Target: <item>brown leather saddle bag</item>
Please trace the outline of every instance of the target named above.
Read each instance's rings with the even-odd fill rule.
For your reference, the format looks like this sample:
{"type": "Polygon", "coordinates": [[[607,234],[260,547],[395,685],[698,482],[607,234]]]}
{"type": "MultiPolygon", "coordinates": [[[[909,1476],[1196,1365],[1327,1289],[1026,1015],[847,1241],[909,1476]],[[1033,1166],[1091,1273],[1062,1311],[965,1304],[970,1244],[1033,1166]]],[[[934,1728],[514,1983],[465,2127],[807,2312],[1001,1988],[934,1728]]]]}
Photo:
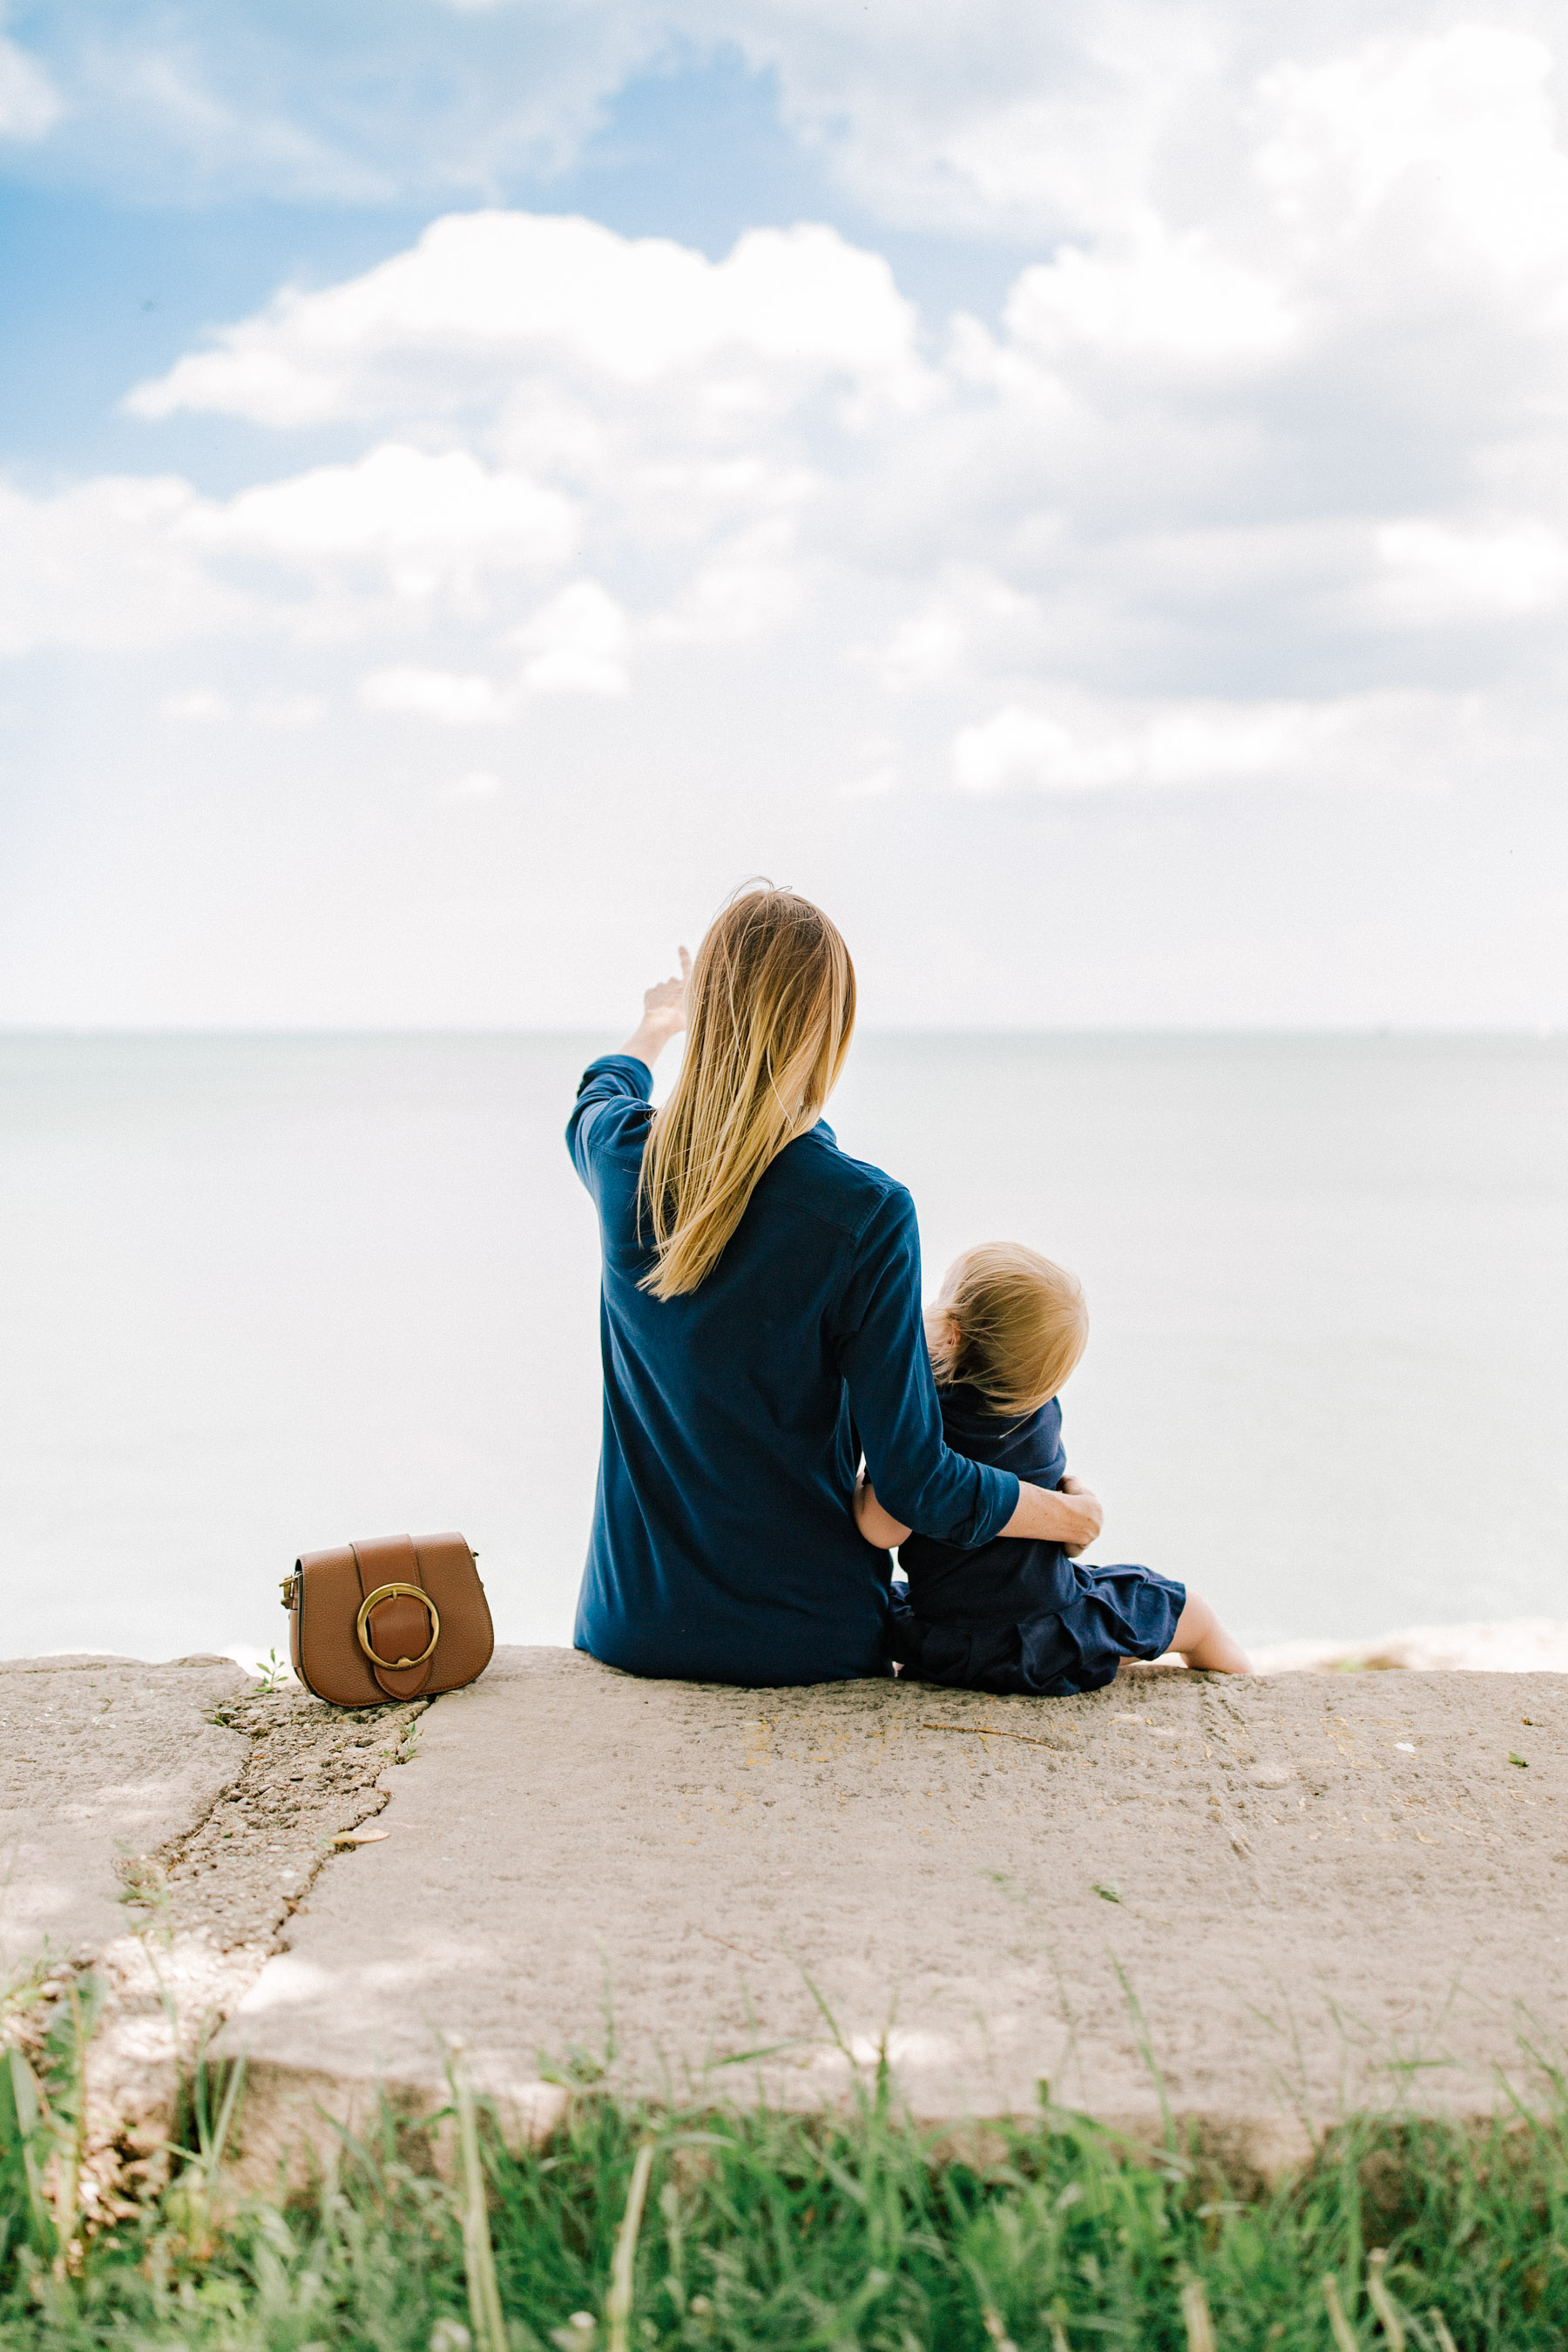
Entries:
{"type": "Polygon", "coordinates": [[[313,1695],[337,1706],[354,1708],[444,1693],[471,1683],[484,1671],[493,1653],[493,1628],[474,1555],[463,1536],[455,1533],[416,1538],[405,1536],[376,1538],[302,1555],[282,1586],[283,1604],[289,1613],[290,1655],[295,1675],[313,1695]]]}

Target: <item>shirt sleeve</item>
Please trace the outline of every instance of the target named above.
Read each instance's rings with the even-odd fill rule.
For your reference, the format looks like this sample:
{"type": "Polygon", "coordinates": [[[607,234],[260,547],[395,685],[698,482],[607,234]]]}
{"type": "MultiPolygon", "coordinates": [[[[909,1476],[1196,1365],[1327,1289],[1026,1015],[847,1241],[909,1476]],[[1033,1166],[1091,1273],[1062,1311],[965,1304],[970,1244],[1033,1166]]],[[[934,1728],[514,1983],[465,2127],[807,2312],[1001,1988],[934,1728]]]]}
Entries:
{"type": "Polygon", "coordinates": [[[878,1499],[891,1516],[918,1532],[966,1549],[989,1542],[1014,1515],[1020,1485],[1015,1474],[973,1461],[947,1447],[923,1330],[919,1239],[912,1201],[901,1188],[893,1188],[860,1236],[842,1305],[839,1351],[854,1421],[878,1499]]]}
{"type": "Polygon", "coordinates": [[[567,1146],[581,1181],[596,1201],[600,1198],[602,1173],[616,1149],[626,1139],[629,1126],[637,1128],[639,1150],[652,1090],[652,1072],[646,1064],[633,1055],[617,1053],[598,1057],[584,1073],[566,1131],[567,1146]]]}

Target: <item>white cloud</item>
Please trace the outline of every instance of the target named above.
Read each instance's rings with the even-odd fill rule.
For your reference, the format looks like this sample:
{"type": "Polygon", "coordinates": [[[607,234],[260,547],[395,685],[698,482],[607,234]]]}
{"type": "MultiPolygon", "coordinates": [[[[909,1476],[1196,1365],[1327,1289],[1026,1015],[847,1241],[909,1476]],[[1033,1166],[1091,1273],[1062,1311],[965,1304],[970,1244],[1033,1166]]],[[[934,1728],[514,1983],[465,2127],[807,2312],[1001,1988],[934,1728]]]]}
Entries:
{"type": "Polygon", "coordinates": [[[847,9],[831,0],[795,0],[786,11],[770,5],[725,9],[724,32],[778,79],[785,120],[855,196],[858,208],[902,225],[1054,236],[1121,217],[1131,188],[1146,191],[1166,151],[1216,86],[1223,87],[1239,37],[1232,13],[1211,5],[1173,9],[1152,0],[1060,0],[1047,11],[1023,0],[984,0],[960,11],[933,0],[900,0],[877,11],[847,9]]]}
{"type": "Polygon", "coordinates": [[[39,499],[0,485],[0,653],[21,654],[47,643],[124,649],[260,633],[353,640],[387,626],[386,600],[446,600],[471,615],[484,579],[515,571],[551,572],[571,558],[578,537],[574,507],[564,495],[508,471],[489,471],[466,450],[431,456],[401,445],[381,445],[357,461],[257,485],[225,501],[205,499],[179,477],[103,477],[39,499]],[[305,601],[239,560],[250,557],[281,566],[314,592],[305,601]]]}
{"type": "MultiPolygon", "coordinates": [[[[96,487],[29,511],[35,571],[74,580],[76,598],[37,599],[19,569],[10,605],[13,644],[46,641],[53,612],[143,641],[255,629],[350,646],[374,706],[497,724],[538,693],[630,691],[630,647],[789,646],[826,596],[858,609],[842,654],[895,696],[967,695],[972,709],[1035,709],[1042,684],[1097,686],[1096,664],[1174,663],[1194,698],[1219,697],[1250,635],[1303,646],[1326,628],[1431,629],[1543,608],[1556,596],[1568,519],[1568,436],[1554,476],[1520,439],[1519,404],[1502,381],[1430,428],[1452,442],[1423,462],[1510,485],[1481,519],[1392,500],[1393,512],[1317,511],[1301,490],[1342,457],[1329,444],[1367,362],[1325,310],[1321,260],[1307,253],[1300,225],[1255,205],[1247,256],[1228,249],[1229,219],[1182,228],[1139,203],[1109,232],[1019,272],[997,334],[963,326],[941,366],[919,359],[914,314],[882,260],[820,227],[750,235],[721,263],[658,239],[631,240],[582,220],[484,212],[440,220],[409,251],[344,284],[279,300],[134,396],[144,415],[198,405],[271,423],[394,414],[360,457],[203,500],[185,485],[96,487]],[[141,497],[142,562],[158,593],[103,595],[130,557],[129,510],[141,497]],[[518,614],[513,571],[534,573],[532,618],[518,614]],[[100,565],[84,519],[90,509],[113,543],[100,565]],[[264,563],[286,566],[310,591],[268,583],[264,563]]],[[[1325,119],[1321,76],[1353,68],[1362,85],[1442,90],[1448,131],[1458,89],[1411,46],[1266,79],[1250,136],[1268,164],[1269,202],[1283,204],[1288,151],[1298,188],[1353,215],[1342,173],[1319,184],[1303,161],[1325,119]]],[[[1488,340],[1440,255],[1425,280],[1417,239],[1408,287],[1459,354],[1488,340]]],[[[1517,43],[1476,104],[1539,104],[1517,43]]],[[[1278,655],[1272,701],[1292,699],[1291,656],[1278,655]]],[[[1432,367],[1433,328],[1408,366],[1432,367]]]]}
{"type": "Polygon", "coordinates": [[[1256,167],[1281,211],[1317,257],[1376,239],[1390,277],[1416,262],[1425,274],[1441,277],[1477,261],[1505,283],[1526,278],[1544,268],[1559,278],[1568,254],[1568,159],[1559,146],[1548,89],[1553,57],[1542,41],[1499,26],[1470,23],[1426,40],[1381,39],[1318,66],[1282,65],[1262,78],[1261,116],[1266,128],[1256,167]]]}
{"type": "Polygon", "coordinates": [[[568,584],[505,637],[505,646],[516,672],[503,684],[488,675],[455,673],[407,663],[372,673],[360,682],[360,701],[368,710],[385,715],[418,718],[458,728],[508,724],[531,698],[569,694],[619,698],[627,692],[630,681],[627,664],[633,635],[624,611],[596,581],[580,580],[568,584]]]}
{"type": "MultiPolygon", "coordinates": [[[[500,206],[517,158],[567,162],[608,90],[684,33],[684,106],[724,40],[776,79],[784,121],[856,199],[857,242],[817,222],[699,250],[558,216],[466,210],[343,284],[284,292],[132,396],[168,453],[197,415],[234,416],[291,438],[217,498],[169,472],[0,498],[0,650],[65,652],[6,680],[7,705],[90,716],[127,806],[132,765],[278,785],[287,905],[300,840],[349,840],[340,802],[395,764],[400,789],[381,799],[390,875],[402,817],[424,812],[403,850],[409,889],[429,889],[428,827],[442,803],[479,814],[439,827],[456,904],[543,898],[563,938],[601,931],[600,883],[564,871],[605,821],[659,796],[678,816],[661,895],[770,862],[896,902],[926,859],[955,913],[951,961],[968,974],[1012,957],[991,888],[1025,890],[1026,836],[1095,846],[1080,906],[1133,842],[1280,843],[1309,787],[1319,844],[1363,793],[1365,837],[1480,827],[1486,803],[1560,772],[1557,623],[1568,596],[1568,171],[1540,14],[1436,29],[1419,12],[1017,0],[895,0],[869,14],[821,0],[531,2],[526,9],[384,11],[349,36],[319,11],[306,41],[258,0],[204,14],[176,1],[78,0],[36,38],[66,108],[49,134],[47,173],[129,173],[184,155],[183,195],[243,186],[500,206]],[[513,828],[528,841],[528,881],[456,871],[466,854],[499,859],[513,828]],[[1423,779],[1455,788],[1406,825],[1382,795],[1423,779]],[[878,217],[965,233],[879,254],[878,217]],[[916,316],[904,289],[923,282],[984,317],[916,316]],[[552,852],[543,800],[574,812],[552,852]]],[[[714,156],[711,204],[749,204],[769,186],[714,156]]],[[[1367,923],[1418,898],[1393,859],[1367,923]]],[[[236,870],[265,849],[253,820],[228,845],[236,870]]],[[[225,432],[226,466],[263,442],[225,432]]]]}
{"type": "Polygon", "coordinates": [[[201,503],[190,485],[175,477],[98,477],[51,497],[34,499],[0,483],[0,655],[20,655],[47,645],[123,651],[236,634],[259,625],[245,597],[214,580],[196,550],[182,535],[201,503]]]}
{"type": "Polygon", "coordinates": [[[1390,522],[1376,530],[1375,542],[1384,576],[1373,583],[1368,602],[1383,616],[1416,628],[1493,618],[1506,620],[1548,610],[1560,604],[1568,589],[1568,541],[1538,519],[1525,519],[1500,527],[1463,529],[1433,519],[1390,522]]]}
{"type": "Polygon", "coordinates": [[[647,634],[654,641],[718,645],[741,643],[771,635],[787,624],[797,611],[803,593],[793,520],[773,516],[721,542],[710,560],[702,564],[670,607],[652,617],[647,634]]]}
{"type": "Polygon", "coordinates": [[[468,452],[456,449],[436,457],[403,445],[386,443],[353,464],[326,467],[242,492],[226,506],[195,509],[184,527],[185,536],[211,546],[246,549],[306,562],[331,557],[374,557],[389,567],[396,582],[422,588],[453,569],[467,570],[479,562],[511,562],[548,567],[571,558],[576,541],[576,518],[567,499],[510,473],[488,473],[468,452]]]}
{"type": "Polygon", "coordinates": [[[1063,697],[1055,709],[1007,705],[987,720],[958,730],[952,744],[952,778],[968,793],[992,793],[1016,788],[1072,793],[1129,788],[1187,789],[1257,783],[1419,782],[1412,754],[1437,740],[1443,724],[1474,716],[1452,698],[1375,694],[1325,701],[1224,702],[1214,698],[1170,703],[1145,712],[1063,697]]]}
{"type": "Polygon", "coordinates": [[[1145,214],[1096,253],[1065,245],[1050,264],[1027,268],[1017,279],[1006,307],[1006,326],[1014,343],[1048,362],[1064,358],[1077,349],[1124,363],[1155,360],[1179,366],[1227,369],[1278,359],[1297,341],[1300,324],[1279,282],[1226,257],[1202,230],[1176,234],[1156,216],[1145,214]]]}
{"type": "Polygon", "coordinates": [[[154,419],[184,410],[232,415],[275,427],[407,411],[411,402],[447,406],[473,400],[481,381],[567,366],[630,388],[700,374],[709,404],[746,410],[782,389],[837,378],[909,399],[921,380],[913,347],[914,313],[881,257],[850,247],[828,226],[751,231],[721,264],[663,238],[628,239],[585,219],[489,212],[453,215],[432,224],[415,247],[351,282],[313,294],[285,291],[261,317],[228,331],[215,352],[191,355],[127,396],[130,413],[154,419]]]}
{"type": "MultiPolygon", "coordinates": [[[[136,415],[228,415],[279,430],[329,423],[363,452],[206,499],[183,482],[100,484],[12,508],[19,531],[0,537],[0,643],[179,644],[217,635],[266,636],[338,663],[326,688],[365,713],[460,729],[546,724],[536,706],[568,696],[658,700],[659,675],[754,677],[760,691],[834,706],[833,757],[851,795],[940,771],[967,791],[1206,790],[1330,776],[1372,783],[1442,764],[1412,679],[1440,673],[1455,701],[1496,672],[1496,634],[1555,608],[1568,583],[1568,438],[1554,402],[1565,353],[1552,305],[1568,280],[1565,174],[1533,41],[1491,29],[1378,42],[1257,72],[1173,35],[1161,87],[1227,93],[1177,152],[1165,100],[1143,107],[1132,15],[1112,12],[1103,73],[1068,72],[1058,101],[1086,158],[1095,121],[1116,121],[1076,227],[1016,272],[997,328],[921,323],[884,258],[819,225],[750,233],[722,259],[575,218],[485,211],[438,219],[409,250],[338,286],[289,292],[130,397],[136,415]],[[1479,191],[1500,173],[1512,193],[1494,218],[1479,191]],[[1503,235],[1510,205],[1531,215],[1521,243],[1503,235]]],[[[997,110],[1017,127],[1039,95],[992,77],[907,115],[906,184],[997,110]]],[[[1023,205],[1021,152],[995,166],[1023,205]]]]}
{"type": "Polygon", "coordinates": [[[43,140],[57,124],[65,111],[64,103],[45,68],[16,43],[0,35],[0,140],[32,142],[43,140]]]}
{"type": "Polygon", "coordinates": [[[962,680],[977,667],[1027,667],[1038,662],[1042,652],[1042,614],[1037,598],[1018,593],[989,570],[972,566],[964,571],[953,567],[916,608],[900,618],[886,641],[868,653],[870,666],[887,692],[898,695],[921,692],[962,680]]]}
{"type": "Polygon", "coordinates": [[[526,690],[541,694],[569,692],[616,697],[626,694],[630,681],[626,666],[630,634],[624,612],[598,583],[584,579],[569,585],[512,634],[511,641],[525,656],[521,682],[526,690]]]}

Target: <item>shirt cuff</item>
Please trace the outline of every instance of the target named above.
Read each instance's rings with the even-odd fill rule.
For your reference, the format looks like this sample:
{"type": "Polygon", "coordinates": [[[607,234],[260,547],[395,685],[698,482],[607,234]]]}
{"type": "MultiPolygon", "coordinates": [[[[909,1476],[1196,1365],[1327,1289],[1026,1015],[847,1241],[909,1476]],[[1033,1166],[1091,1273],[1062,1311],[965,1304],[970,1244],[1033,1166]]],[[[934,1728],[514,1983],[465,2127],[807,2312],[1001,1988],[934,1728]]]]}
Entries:
{"type": "Polygon", "coordinates": [[[980,1528],[975,1536],[973,1548],[977,1549],[994,1539],[1015,1514],[1018,1504],[1020,1482],[1016,1474],[988,1465],[981,1466],[988,1492],[986,1498],[987,1507],[980,1515],[980,1528]]]}
{"type": "Polygon", "coordinates": [[[595,1076],[602,1072],[612,1072],[624,1076],[629,1081],[633,1092],[645,1101],[651,1097],[653,1080],[651,1067],[640,1058],[618,1050],[597,1057],[585,1067],[579,1086],[584,1085],[595,1076]]]}

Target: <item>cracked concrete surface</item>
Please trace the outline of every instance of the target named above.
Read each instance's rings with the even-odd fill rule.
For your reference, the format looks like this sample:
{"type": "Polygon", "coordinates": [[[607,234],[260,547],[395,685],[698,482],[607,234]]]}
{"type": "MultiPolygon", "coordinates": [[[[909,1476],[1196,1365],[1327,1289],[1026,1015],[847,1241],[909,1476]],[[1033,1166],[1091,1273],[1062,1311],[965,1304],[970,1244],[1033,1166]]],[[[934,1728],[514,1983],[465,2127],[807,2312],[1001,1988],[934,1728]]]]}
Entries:
{"type": "Polygon", "coordinates": [[[1158,2124],[1151,2055],[1177,2109],[1272,2159],[1349,2105],[1407,2099],[1467,2110],[1494,2095],[1493,2069],[1520,2067],[1520,2024],[1556,2043],[1568,2018],[1568,1677],[1396,1672],[1241,1681],[1144,1668],[1104,1694],[1067,1701],[999,1700],[898,1682],[756,1694],[619,1676],[585,1657],[557,1650],[500,1650],[487,1677],[429,1713],[383,1820],[389,1835],[324,1874],[230,2022],[225,2046],[245,2049],[259,2098],[258,2145],[279,2146],[260,2123],[292,2079],[367,2084],[377,2074],[439,2096],[445,2035],[462,2036],[479,2078],[527,2112],[531,2083],[574,2052],[606,2080],[647,2090],[797,2102],[835,2095],[884,2042],[913,2105],[932,2117],[1028,2110],[1044,2078],[1058,2098],[1139,2129],[1158,2124]]]}
{"type": "Polygon", "coordinates": [[[385,2085],[410,2112],[441,2103],[449,2034],[520,2130],[540,2130],[560,2111],[560,2074],[680,2095],[830,2099],[884,2047],[917,2111],[933,2118],[1030,2108],[1046,2079],[1058,2099],[1143,2130],[1160,2116],[1152,2058],[1172,2105],[1270,2163],[1353,2103],[1485,2107],[1500,2068],[1529,2087],[1519,2035],[1559,2051],[1568,2006],[1568,1675],[1469,1673],[1299,1674],[1227,1682],[1146,1668],[1083,1700],[1001,1700],[885,1682],[766,1693],[633,1680],[568,1651],[501,1649],[480,1684],[433,1704],[342,1716],[290,1689],[266,1696],[224,1662],[40,1661],[0,1669],[0,1763],[9,1804],[8,1952],[96,1957],[111,1998],[93,2058],[94,2106],[133,2147],[156,2146],[178,2067],[226,2017],[215,2051],[247,2055],[244,2161],[261,2180],[318,2137],[322,2110],[353,2123],[385,2085]],[[381,1834],[356,1849],[333,1843],[358,1824],[381,1834]]]}

